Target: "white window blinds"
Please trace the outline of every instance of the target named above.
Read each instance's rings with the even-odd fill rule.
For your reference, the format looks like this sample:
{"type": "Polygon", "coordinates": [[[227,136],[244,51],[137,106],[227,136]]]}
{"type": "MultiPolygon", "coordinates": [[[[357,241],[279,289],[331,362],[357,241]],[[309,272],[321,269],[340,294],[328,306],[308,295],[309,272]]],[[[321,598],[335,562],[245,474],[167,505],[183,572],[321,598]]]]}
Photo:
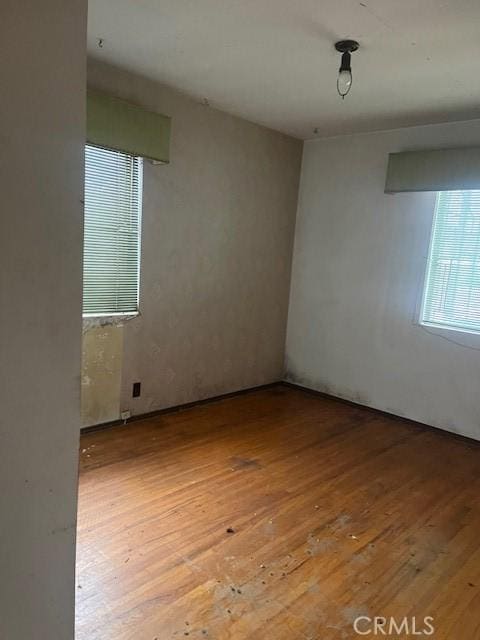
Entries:
{"type": "Polygon", "coordinates": [[[122,152],[87,145],[85,155],[85,200],[83,313],[88,316],[136,313],[138,309],[141,208],[142,190],[142,159],[122,152]]]}
{"type": "Polygon", "coordinates": [[[469,190],[467,191],[444,191],[438,193],[434,220],[421,316],[421,321],[425,324],[448,327],[480,332],[480,190],[469,190]]]}

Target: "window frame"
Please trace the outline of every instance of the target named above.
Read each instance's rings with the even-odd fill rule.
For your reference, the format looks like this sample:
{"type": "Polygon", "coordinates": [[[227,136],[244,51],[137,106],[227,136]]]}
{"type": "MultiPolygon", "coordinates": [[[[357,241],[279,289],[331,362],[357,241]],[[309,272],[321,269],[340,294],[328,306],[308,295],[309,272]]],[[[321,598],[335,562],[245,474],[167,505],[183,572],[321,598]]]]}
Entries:
{"type": "MultiPolygon", "coordinates": [[[[114,152],[121,153],[137,160],[139,164],[138,177],[138,193],[139,197],[138,208],[138,237],[137,235],[138,251],[137,269],[136,280],[136,310],[132,311],[102,312],[82,312],[82,317],[85,321],[94,322],[97,318],[101,321],[105,321],[110,319],[119,321],[132,319],[140,315],[140,295],[141,273],[142,239],[143,213],[143,186],[144,158],[135,154],[104,146],[86,142],[84,146],[86,153],[86,148],[89,147],[114,152]]],[[[84,175],[84,219],[83,242],[83,257],[85,249],[85,228],[86,208],[85,204],[86,200],[86,175],[84,175]]],[[[84,279],[82,279],[82,302],[84,293],[84,279]]],[[[84,273],[84,266],[81,273],[84,273]]]]}
{"type": "MultiPolygon", "coordinates": [[[[431,226],[430,227],[430,234],[428,250],[422,284],[421,299],[418,314],[418,324],[422,327],[444,331],[470,335],[475,336],[480,336],[480,325],[478,329],[470,327],[466,327],[458,324],[436,322],[425,319],[425,311],[427,303],[427,294],[429,286],[432,269],[432,257],[434,249],[434,241],[437,228],[440,196],[443,191],[437,191],[435,194],[435,203],[431,226]]],[[[469,191],[468,189],[458,191],[469,191]]]]}

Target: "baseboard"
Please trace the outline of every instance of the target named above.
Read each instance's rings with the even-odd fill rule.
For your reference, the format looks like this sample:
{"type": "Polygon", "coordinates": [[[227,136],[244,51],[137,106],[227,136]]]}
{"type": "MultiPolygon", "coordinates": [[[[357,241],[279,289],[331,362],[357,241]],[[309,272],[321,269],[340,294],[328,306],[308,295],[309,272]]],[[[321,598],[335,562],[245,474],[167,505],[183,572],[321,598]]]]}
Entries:
{"type": "Polygon", "coordinates": [[[319,397],[321,397],[354,407],[361,408],[375,414],[385,416],[400,421],[408,423],[422,429],[434,432],[440,436],[457,439],[470,444],[480,447],[480,441],[473,438],[449,431],[402,416],[353,401],[344,398],[306,387],[284,380],[282,385],[319,397]]]}
{"type": "Polygon", "coordinates": [[[274,382],[222,394],[190,402],[132,416],[128,420],[124,421],[120,419],[94,425],[82,427],[80,430],[82,434],[108,429],[153,417],[177,412],[201,405],[215,402],[221,400],[235,397],[257,391],[268,389],[283,384],[281,380],[274,382]]]}
{"type": "Polygon", "coordinates": [[[452,438],[480,447],[480,442],[470,437],[448,431],[402,416],[340,397],[283,380],[248,388],[178,405],[141,414],[130,417],[126,422],[120,419],[81,428],[81,433],[84,434],[107,429],[162,415],[174,413],[194,407],[250,393],[280,386],[285,386],[312,395],[362,409],[378,415],[382,415],[395,420],[405,422],[424,430],[428,430],[444,437],[452,438]]]}

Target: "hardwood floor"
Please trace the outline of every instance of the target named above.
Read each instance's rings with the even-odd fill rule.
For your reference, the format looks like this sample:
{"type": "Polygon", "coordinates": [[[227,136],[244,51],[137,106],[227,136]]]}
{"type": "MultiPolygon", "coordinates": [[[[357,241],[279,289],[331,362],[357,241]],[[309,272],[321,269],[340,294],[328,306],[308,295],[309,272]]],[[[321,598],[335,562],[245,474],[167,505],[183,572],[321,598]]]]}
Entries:
{"type": "MultiPolygon", "coordinates": [[[[77,617],[76,640],[164,640],[184,637],[223,640],[329,640],[359,638],[351,624],[359,616],[394,618],[399,624],[404,616],[416,618],[416,631],[424,629],[423,617],[433,616],[434,640],[472,640],[480,638],[480,446],[357,407],[280,386],[82,436],[78,537],[77,617]]],[[[364,632],[373,627],[364,619],[358,627],[364,632]]],[[[390,638],[410,637],[393,633],[390,638]]]]}

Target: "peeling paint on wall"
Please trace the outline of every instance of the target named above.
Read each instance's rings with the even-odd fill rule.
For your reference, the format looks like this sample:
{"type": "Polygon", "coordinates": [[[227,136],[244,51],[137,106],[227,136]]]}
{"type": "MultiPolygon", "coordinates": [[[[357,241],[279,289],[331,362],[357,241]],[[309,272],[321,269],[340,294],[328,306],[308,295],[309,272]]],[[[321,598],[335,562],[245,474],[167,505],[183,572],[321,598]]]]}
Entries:
{"type": "Polygon", "coordinates": [[[81,414],[83,426],[89,426],[118,419],[120,414],[120,397],[123,355],[123,325],[107,325],[87,328],[84,332],[82,346],[82,377],[81,414]]]}

